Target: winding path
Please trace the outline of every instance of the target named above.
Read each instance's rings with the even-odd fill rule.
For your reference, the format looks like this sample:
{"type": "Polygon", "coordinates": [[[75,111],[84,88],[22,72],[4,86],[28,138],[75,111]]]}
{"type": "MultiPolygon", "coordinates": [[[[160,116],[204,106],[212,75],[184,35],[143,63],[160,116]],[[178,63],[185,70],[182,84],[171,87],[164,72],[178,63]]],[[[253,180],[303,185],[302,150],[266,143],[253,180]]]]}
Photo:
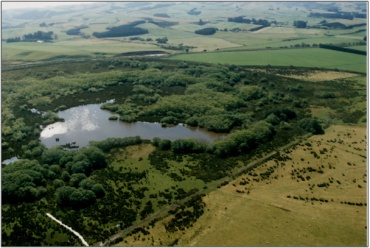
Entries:
{"type": "Polygon", "coordinates": [[[46,215],[56,222],[64,227],[68,230],[70,231],[80,239],[83,244],[83,245],[88,246],[89,246],[89,245],[79,233],[75,231],[70,227],[64,224],[49,213],[46,213],[46,215]]]}

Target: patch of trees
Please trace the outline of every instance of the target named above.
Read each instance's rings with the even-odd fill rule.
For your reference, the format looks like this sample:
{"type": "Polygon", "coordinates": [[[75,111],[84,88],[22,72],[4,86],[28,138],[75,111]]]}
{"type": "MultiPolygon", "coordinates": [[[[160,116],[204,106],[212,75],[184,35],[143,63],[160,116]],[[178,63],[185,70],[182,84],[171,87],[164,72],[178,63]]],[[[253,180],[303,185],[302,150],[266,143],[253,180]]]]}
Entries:
{"type": "Polygon", "coordinates": [[[251,24],[266,26],[270,26],[272,24],[270,23],[275,23],[277,22],[270,22],[266,19],[258,19],[258,20],[254,18],[250,19],[244,19],[244,16],[240,16],[236,17],[230,17],[228,18],[228,22],[244,23],[251,24]]]}
{"type": "Polygon", "coordinates": [[[23,38],[18,37],[12,38],[8,38],[7,41],[8,43],[13,42],[35,42],[39,40],[46,41],[51,41],[55,37],[53,31],[45,32],[41,31],[37,31],[37,32],[24,35],[23,38]]]}
{"type": "Polygon", "coordinates": [[[213,28],[209,27],[211,28],[206,28],[198,30],[195,31],[195,34],[206,35],[211,35],[215,34],[217,30],[215,29],[217,28],[213,28]]]}
{"type": "Polygon", "coordinates": [[[55,194],[56,194],[57,203],[61,206],[69,206],[75,208],[83,208],[90,205],[95,202],[96,196],[91,190],[79,189],[72,187],[68,186],[64,186],[57,189],[55,194]]]}
{"type": "Polygon", "coordinates": [[[5,41],[8,43],[17,42],[21,42],[21,40],[22,42],[21,37],[16,37],[14,38],[9,38],[5,41]]]}
{"type": "Polygon", "coordinates": [[[83,29],[88,28],[88,26],[84,25],[77,27],[67,30],[66,33],[68,35],[79,35],[81,34],[80,30],[83,29]]]}
{"type": "Polygon", "coordinates": [[[158,38],[157,37],[156,42],[160,44],[164,44],[167,43],[168,39],[167,37],[162,37],[164,38],[158,38]]]}
{"type": "Polygon", "coordinates": [[[170,16],[168,14],[164,13],[155,13],[154,16],[159,17],[166,18],[170,18],[170,16]]]}
{"type": "Polygon", "coordinates": [[[337,46],[325,44],[319,44],[319,47],[322,48],[332,50],[344,52],[356,54],[363,55],[367,56],[367,51],[363,51],[349,48],[337,46]]]}
{"type": "Polygon", "coordinates": [[[256,149],[260,144],[265,143],[271,139],[275,133],[275,129],[271,124],[264,121],[259,121],[249,128],[245,130],[239,130],[232,133],[223,140],[214,142],[212,144],[212,151],[216,156],[224,157],[236,155],[244,153],[248,153],[252,150],[256,149]]]}
{"type": "Polygon", "coordinates": [[[293,24],[294,27],[299,28],[306,28],[307,26],[307,21],[295,20],[293,24]]]}
{"type": "Polygon", "coordinates": [[[257,31],[266,27],[268,26],[259,26],[257,27],[251,28],[248,30],[252,32],[257,31]]]}
{"type": "Polygon", "coordinates": [[[140,136],[133,136],[135,137],[115,138],[108,138],[102,141],[90,141],[90,146],[94,146],[98,148],[104,152],[107,152],[113,148],[119,147],[123,147],[128,146],[140,144],[142,143],[142,140],[140,136]]]}
{"type": "Polygon", "coordinates": [[[45,195],[47,191],[46,186],[47,180],[55,179],[57,175],[46,166],[40,165],[38,161],[34,160],[21,160],[14,162],[11,166],[7,166],[2,169],[2,203],[16,203],[24,201],[33,201],[39,199],[45,195]]]}
{"type": "Polygon", "coordinates": [[[326,27],[333,29],[346,29],[347,27],[346,25],[340,22],[333,22],[329,23],[325,23],[321,24],[321,26],[326,27]]]}
{"type": "Polygon", "coordinates": [[[342,19],[353,20],[353,18],[367,18],[366,15],[367,14],[360,13],[354,12],[356,13],[348,12],[343,12],[325,13],[311,12],[308,16],[308,17],[315,18],[325,18],[338,19],[342,19]]]}
{"type": "Polygon", "coordinates": [[[322,127],[318,121],[319,120],[317,120],[313,118],[305,118],[298,121],[298,125],[305,130],[305,131],[310,132],[313,134],[323,134],[325,133],[322,127]]]}
{"type": "Polygon", "coordinates": [[[42,166],[37,160],[21,160],[14,163],[10,166],[6,166],[2,171],[2,201],[8,203],[13,203],[25,201],[32,201],[42,198],[47,192],[47,188],[52,184],[52,189],[56,189],[55,196],[58,203],[63,206],[78,207],[85,207],[93,203],[96,198],[104,197],[105,191],[102,185],[88,178],[92,171],[106,167],[107,164],[104,153],[96,147],[85,147],[78,151],[65,151],[58,147],[45,150],[41,156],[42,166]]]}
{"type": "Polygon", "coordinates": [[[106,28],[108,29],[108,31],[102,32],[94,32],[93,35],[94,36],[98,38],[113,37],[121,37],[128,36],[141,35],[149,33],[147,29],[136,27],[137,25],[145,23],[147,21],[141,20],[142,21],[137,21],[127,24],[115,27],[106,28]]]}
{"type": "Polygon", "coordinates": [[[191,9],[191,10],[187,12],[187,14],[192,15],[197,15],[201,14],[201,11],[197,11],[197,8],[195,8],[191,9]]]}
{"type": "Polygon", "coordinates": [[[166,28],[169,27],[176,25],[180,24],[178,22],[162,21],[164,20],[160,21],[156,21],[150,18],[148,18],[148,23],[151,23],[156,25],[162,28],[166,28]]]}

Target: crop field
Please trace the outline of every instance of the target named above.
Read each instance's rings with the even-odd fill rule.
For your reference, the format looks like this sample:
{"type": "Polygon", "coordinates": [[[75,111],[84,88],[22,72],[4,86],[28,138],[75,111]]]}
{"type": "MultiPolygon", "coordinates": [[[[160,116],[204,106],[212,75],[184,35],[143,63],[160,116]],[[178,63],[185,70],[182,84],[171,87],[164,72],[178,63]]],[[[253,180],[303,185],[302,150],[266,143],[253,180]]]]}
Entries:
{"type": "Polygon", "coordinates": [[[353,246],[365,246],[367,242],[366,204],[367,200],[366,139],[366,127],[335,125],[327,129],[325,135],[315,136],[287,151],[280,153],[280,157],[267,162],[260,166],[232,181],[227,185],[203,197],[206,207],[205,212],[194,225],[186,230],[168,234],[163,226],[170,218],[166,218],[145,229],[149,234],[138,233],[124,239],[118,246],[124,246],[128,244],[135,246],[161,245],[198,246],[353,246]]]}
{"type": "MultiPolygon", "coordinates": [[[[84,56],[96,53],[112,56],[125,52],[163,50],[155,42],[156,38],[168,37],[167,47],[187,46],[191,52],[216,51],[239,49],[257,49],[269,47],[280,48],[304,44],[309,45],[324,43],[331,43],[336,44],[361,42],[366,34],[362,25],[348,29],[297,28],[293,26],[293,20],[306,20],[309,25],[317,25],[324,19],[315,17],[308,18],[309,12],[322,12],[320,4],[290,4],[268,3],[242,2],[217,3],[197,2],[183,3],[179,2],[162,4],[154,3],[132,4],[128,9],[124,3],[92,4],[86,7],[77,5],[72,11],[63,8],[56,11],[57,15],[53,16],[53,26],[39,27],[40,23],[51,23],[50,19],[45,17],[24,22],[18,17],[20,11],[5,15],[6,25],[10,23],[20,25],[20,27],[8,27],[2,30],[3,46],[3,60],[12,60],[25,61],[69,55],[84,56]],[[127,43],[109,43],[109,48],[96,40],[92,33],[105,31],[109,28],[149,18],[159,21],[177,22],[177,24],[167,27],[160,27],[150,23],[141,24],[137,27],[148,29],[148,34],[140,35],[143,39],[150,39],[154,41],[135,42],[133,46],[127,43]],[[23,45],[6,44],[4,40],[15,37],[21,37],[27,33],[39,31],[53,31],[57,38],[52,42],[56,45],[49,47],[49,44],[23,45]],[[266,28],[252,32],[247,30],[260,25],[252,24],[231,22],[227,21],[228,17],[243,16],[257,19],[265,19],[278,22],[266,28]],[[196,30],[208,27],[220,29],[216,34],[206,36],[195,34],[196,30]],[[82,25],[87,27],[81,30],[84,37],[66,34],[67,30],[82,25]],[[201,14],[191,15],[187,12],[192,9],[196,9],[201,14]],[[166,13],[169,17],[157,17],[157,13],[166,13]],[[38,46],[46,53],[38,52],[38,46]],[[240,32],[235,32],[231,29],[240,29],[240,32]],[[29,56],[24,56],[24,52],[29,52],[29,56]],[[204,25],[197,24],[201,19],[204,25]],[[80,47],[79,43],[85,44],[80,47]],[[122,11],[126,12],[122,16],[122,11]]],[[[351,20],[339,19],[332,20],[347,25],[364,23],[364,18],[355,18],[351,20]]],[[[184,53],[184,50],[167,48],[167,53],[184,53]]],[[[130,37],[115,37],[111,40],[128,41],[130,37]]],[[[335,68],[342,69],[342,65],[329,66],[323,62],[325,68],[335,68]]],[[[344,6],[348,9],[356,9],[349,4],[344,6]]],[[[280,64],[273,61],[264,64],[280,64]]],[[[257,64],[262,63],[257,59],[257,64]]],[[[287,63],[295,65],[289,61],[287,63]]]]}
{"type": "Polygon", "coordinates": [[[154,50],[158,51],[165,50],[155,45],[130,42],[123,42],[116,40],[111,40],[107,39],[103,40],[97,39],[92,40],[75,40],[63,41],[56,43],[17,43],[3,44],[3,49],[7,50],[2,55],[4,60],[16,60],[20,58],[26,61],[34,61],[42,59],[48,59],[59,56],[89,56],[94,57],[98,54],[116,55],[122,53],[136,51],[145,51],[154,50]]]}
{"type": "Polygon", "coordinates": [[[251,51],[229,52],[219,52],[196,54],[198,53],[177,55],[171,57],[170,59],[176,60],[202,62],[207,63],[235,64],[236,65],[258,65],[265,66],[269,65],[276,66],[286,66],[309,67],[317,67],[343,70],[366,73],[366,56],[352,54],[316,48],[308,49],[297,49],[275,50],[251,51]]]}

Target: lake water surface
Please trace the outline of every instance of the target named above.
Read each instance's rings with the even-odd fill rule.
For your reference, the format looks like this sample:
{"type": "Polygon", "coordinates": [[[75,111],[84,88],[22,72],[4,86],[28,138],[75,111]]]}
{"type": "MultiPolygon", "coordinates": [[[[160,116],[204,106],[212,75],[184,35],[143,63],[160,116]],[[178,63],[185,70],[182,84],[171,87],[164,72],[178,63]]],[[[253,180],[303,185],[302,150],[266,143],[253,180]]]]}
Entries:
{"type": "Polygon", "coordinates": [[[91,140],[99,141],[111,137],[119,137],[121,138],[133,136],[139,136],[143,139],[147,139],[151,140],[155,137],[172,140],[183,138],[194,138],[208,142],[223,138],[227,135],[207,131],[204,129],[191,127],[183,125],[179,125],[171,127],[162,127],[160,123],[137,122],[133,123],[128,123],[120,121],[112,121],[108,119],[113,113],[100,109],[101,104],[90,104],[72,108],[58,112],[58,116],[64,119],[64,122],[59,122],[46,126],[42,131],[40,136],[41,142],[49,148],[56,145],[62,145],[75,142],[77,146],[82,147],[87,146],[91,140]]]}

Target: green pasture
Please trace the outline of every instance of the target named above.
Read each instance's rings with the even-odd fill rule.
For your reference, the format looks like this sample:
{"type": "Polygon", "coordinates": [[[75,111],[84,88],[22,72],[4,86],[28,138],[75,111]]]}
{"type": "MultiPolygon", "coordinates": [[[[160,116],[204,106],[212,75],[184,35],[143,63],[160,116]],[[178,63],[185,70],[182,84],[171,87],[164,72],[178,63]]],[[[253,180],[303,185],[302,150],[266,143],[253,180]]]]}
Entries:
{"type": "Polygon", "coordinates": [[[364,51],[367,51],[367,46],[365,45],[362,45],[358,46],[352,46],[348,48],[364,51]]]}
{"type": "Polygon", "coordinates": [[[155,45],[130,42],[123,42],[115,40],[89,39],[87,40],[79,39],[64,41],[52,43],[21,42],[15,43],[3,43],[2,50],[2,57],[4,61],[9,60],[13,60],[34,61],[48,59],[58,56],[96,56],[96,54],[116,55],[122,53],[137,51],[160,50],[165,50],[155,45]]]}
{"type": "Polygon", "coordinates": [[[175,55],[168,59],[176,60],[212,63],[243,65],[251,65],[264,66],[268,65],[275,66],[286,66],[309,67],[317,67],[331,69],[345,70],[366,73],[366,56],[353,54],[318,48],[308,48],[306,49],[294,49],[274,50],[252,51],[223,52],[203,53],[198,53],[175,55]]]}

